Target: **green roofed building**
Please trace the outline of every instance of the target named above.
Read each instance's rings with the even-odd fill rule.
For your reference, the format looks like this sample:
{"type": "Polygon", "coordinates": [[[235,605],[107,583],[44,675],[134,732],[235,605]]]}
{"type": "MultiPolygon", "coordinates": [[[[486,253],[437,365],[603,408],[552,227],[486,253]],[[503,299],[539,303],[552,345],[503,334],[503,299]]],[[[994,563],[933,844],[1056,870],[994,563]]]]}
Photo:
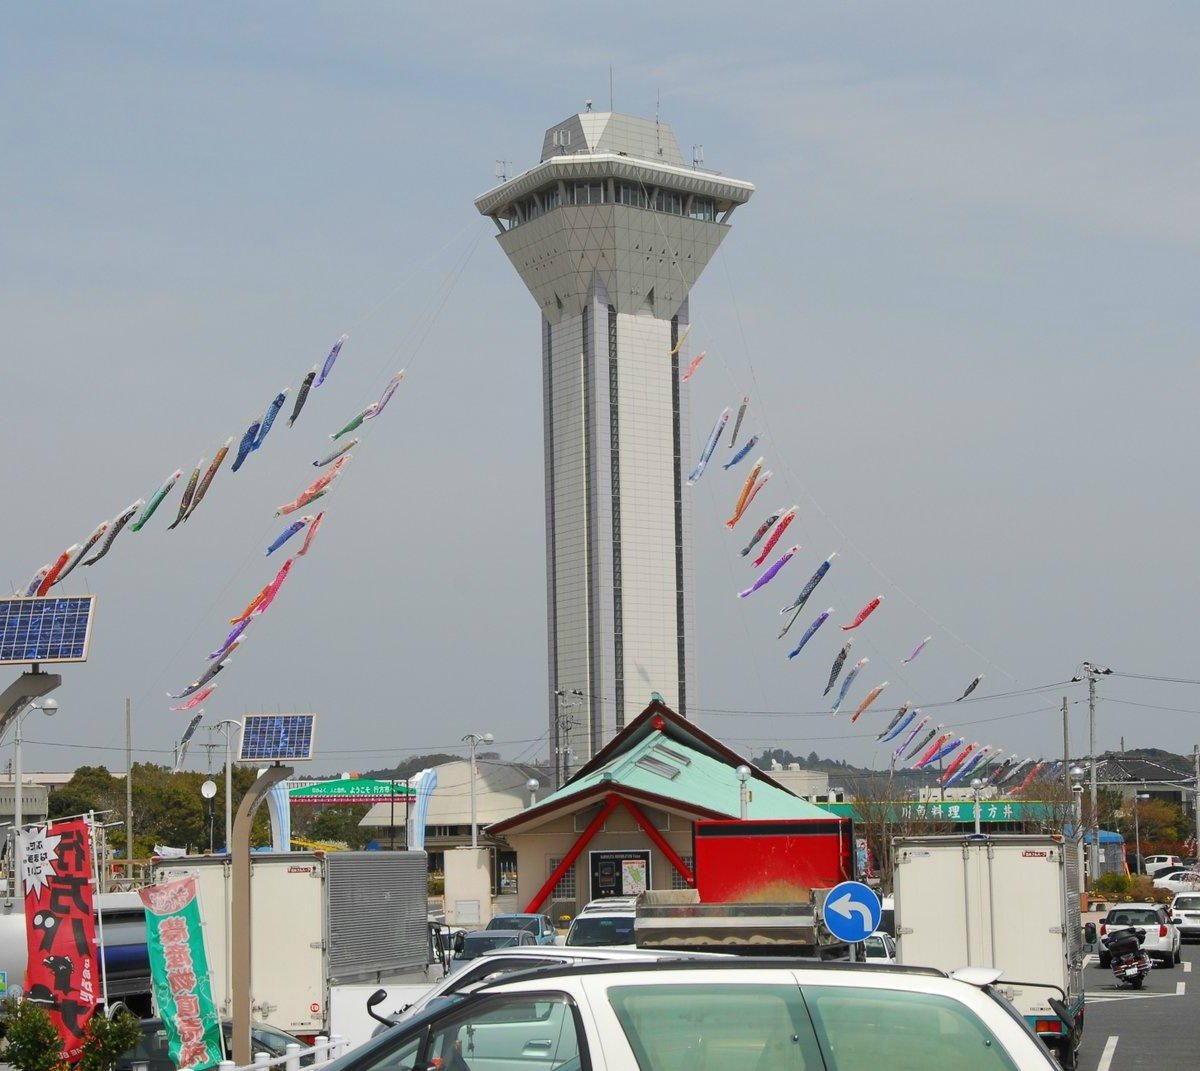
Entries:
{"type": "Polygon", "coordinates": [[[488,827],[488,834],[505,837],[517,854],[518,900],[524,910],[549,912],[555,918],[576,913],[587,901],[607,895],[628,895],[647,889],[685,888],[691,885],[693,825],[697,820],[739,818],[742,783],[737,768],[749,767],[747,817],[751,819],[825,819],[829,813],[795,795],[744,758],[656,699],[558,790],[518,814],[488,827]]]}

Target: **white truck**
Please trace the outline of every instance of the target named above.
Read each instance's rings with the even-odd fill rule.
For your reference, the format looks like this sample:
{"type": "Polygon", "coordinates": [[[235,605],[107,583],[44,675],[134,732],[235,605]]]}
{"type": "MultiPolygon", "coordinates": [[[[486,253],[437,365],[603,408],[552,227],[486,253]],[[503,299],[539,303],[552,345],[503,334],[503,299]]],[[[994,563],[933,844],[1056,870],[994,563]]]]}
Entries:
{"type": "MultiPolygon", "coordinates": [[[[295,852],[254,855],[251,874],[251,996],[253,1017],[303,1038],[339,1032],[331,1017],[331,1002],[339,986],[366,994],[381,982],[429,987],[442,976],[427,911],[427,858],[424,852],[295,852]]],[[[229,964],[231,868],[226,857],[160,859],[154,866],[155,883],[196,876],[215,999],[222,1014],[230,1014],[229,964]]]]}
{"type": "Polygon", "coordinates": [[[893,841],[895,929],[900,965],[935,967],[950,972],[966,967],[992,967],[1004,972],[997,984],[1029,1024],[1055,1052],[1064,1068],[1074,1068],[1083,1023],[1082,940],[1076,846],[1058,837],[1047,835],[904,836],[893,841]],[[1071,1031],[1050,1006],[1051,997],[1064,1003],[1076,1027],[1071,1031]]]}

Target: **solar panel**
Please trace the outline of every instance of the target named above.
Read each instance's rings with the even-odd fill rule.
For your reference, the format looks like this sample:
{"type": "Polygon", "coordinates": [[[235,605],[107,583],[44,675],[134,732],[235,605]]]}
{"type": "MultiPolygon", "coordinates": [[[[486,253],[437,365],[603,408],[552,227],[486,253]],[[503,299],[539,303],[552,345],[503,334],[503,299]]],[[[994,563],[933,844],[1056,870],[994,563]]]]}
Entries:
{"type": "Polygon", "coordinates": [[[86,661],[90,638],[95,597],[0,598],[0,664],[18,664],[86,661]]]}
{"type": "Polygon", "coordinates": [[[244,716],[238,762],[308,761],[312,759],[315,713],[300,714],[248,714],[244,716]]]}

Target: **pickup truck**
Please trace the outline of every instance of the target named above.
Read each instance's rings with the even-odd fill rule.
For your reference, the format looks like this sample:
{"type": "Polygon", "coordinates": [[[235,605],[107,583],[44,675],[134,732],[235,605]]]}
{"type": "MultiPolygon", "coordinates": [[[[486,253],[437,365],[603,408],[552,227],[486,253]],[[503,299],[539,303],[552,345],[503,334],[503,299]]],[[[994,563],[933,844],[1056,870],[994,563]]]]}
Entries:
{"type": "Polygon", "coordinates": [[[960,981],[935,970],[779,959],[714,959],[702,966],[689,960],[590,965],[535,971],[480,984],[450,1002],[411,1018],[329,1065],[327,1071],[508,1071],[518,1068],[558,1071],[696,1071],[707,1068],[770,1069],[887,1067],[892,1071],[1013,1071],[1053,1071],[1055,1063],[1047,1048],[991,987],[998,973],[971,969],[960,981]]]}

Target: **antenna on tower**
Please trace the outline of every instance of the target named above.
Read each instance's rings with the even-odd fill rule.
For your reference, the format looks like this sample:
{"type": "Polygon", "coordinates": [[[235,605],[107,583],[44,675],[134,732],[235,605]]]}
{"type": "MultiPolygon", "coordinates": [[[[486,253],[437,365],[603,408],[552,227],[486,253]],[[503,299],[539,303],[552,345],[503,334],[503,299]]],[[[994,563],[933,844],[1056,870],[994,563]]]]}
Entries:
{"type": "Polygon", "coordinates": [[[495,162],[494,174],[496,178],[502,182],[507,181],[509,171],[511,167],[511,161],[497,159],[495,162]]]}
{"type": "Polygon", "coordinates": [[[609,67],[610,97],[610,112],[614,112],[614,85],[613,66],[610,62],[609,67]]]}
{"type": "Polygon", "coordinates": [[[661,89],[656,89],[656,112],[655,116],[656,130],[657,152],[659,156],[663,155],[661,136],[660,114],[661,106],[661,89]]]}
{"type": "Polygon", "coordinates": [[[692,147],[692,165],[694,169],[700,170],[704,162],[704,149],[702,144],[694,144],[692,147]]]}

